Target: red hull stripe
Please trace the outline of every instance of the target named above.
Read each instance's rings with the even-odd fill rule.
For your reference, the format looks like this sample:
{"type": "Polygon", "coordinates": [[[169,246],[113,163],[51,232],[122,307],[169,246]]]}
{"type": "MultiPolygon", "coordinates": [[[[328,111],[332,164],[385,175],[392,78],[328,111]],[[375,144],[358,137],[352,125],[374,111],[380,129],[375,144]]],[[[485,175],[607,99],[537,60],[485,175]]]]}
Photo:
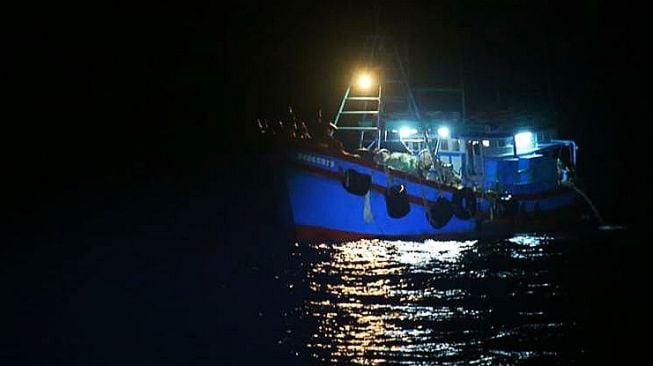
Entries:
{"type": "MultiPolygon", "coordinates": [[[[550,191],[534,194],[525,194],[513,195],[514,198],[521,201],[528,200],[540,200],[552,197],[564,193],[572,192],[567,188],[562,188],[554,191],[550,191]]],[[[336,180],[340,180],[341,176],[337,173],[317,167],[303,164],[298,162],[293,162],[293,165],[306,171],[317,174],[336,180]]],[[[402,172],[399,176],[414,183],[430,186],[436,189],[446,190],[444,191],[454,192],[455,190],[449,187],[439,187],[433,183],[425,180],[419,180],[402,172]]],[[[410,202],[423,205],[424,200],[420,197],[408,195],[408,198],[410,202]]],[[[373,183],[371,188],[379,192],[384,193],[387,188],[373,183]]],[[[362,164],[358,161],[355,162],[370,168],[369,164],[362,164]]],[[[377,168],[373,168],[378,171],[384,173],[384,171],[377,168]]],[[[392,175],[397,175],[396,171],[392,171],[392,175]]],[[[434,203],[434,201],[426,201],[429,203],[434,203]]],[[[353,158],[347,158],[350,160],[353,158]]]]}
{"type": "Polygon", "coordinates": [[[302,225],[296,226],[296,239],[299,241],[312,241],[316,240],[337,241],[350,241],[364,239],[391,239],[396,240],[400,239],[409,240],[423,240],[436,237],[441,240],[448,239],[459,239],[477,237],[478,233],[456,233],[434,234],[397,235],[384,235],[344,231],[319,227],[302,225]]]}
{"type": "Polygon", "coordinates": [[[364,239],[423,240],[431,238],[441,240],[454,240],[477,239],[484,236],[493,236],[510,234],[520,232],[552,232],[569,228],[574,228],[583,223],[582,217],[579,213],[578,207],[570,207],[563,209],[557,210],[536,218],[515,217],[489,222],[481,222],[477,231],[456,233],[439,233],[404,235],[386,235],[346,231],[306,225],[299,225],[295,227],[297,241],[333,240],[344,241],[364,239]]]}

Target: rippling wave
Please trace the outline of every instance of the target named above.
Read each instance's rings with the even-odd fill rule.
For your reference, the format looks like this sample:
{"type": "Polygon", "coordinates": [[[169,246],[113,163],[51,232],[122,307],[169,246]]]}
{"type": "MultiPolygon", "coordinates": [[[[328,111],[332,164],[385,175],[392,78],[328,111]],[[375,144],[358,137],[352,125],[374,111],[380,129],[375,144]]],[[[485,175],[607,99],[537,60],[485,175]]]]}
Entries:
{"type": "Polygon", "coordinates": [[[341,243],[317,243],[298,246],[294,254],[306,269],[298,275],[306,287],[306,297],[296,311],[306,335],[297,345],[298,351],[307,352],[312,359],[326,363],[376,364],[381,363],[404,364],[492,364],[513,363],[525,360],[554,360],[568,350],[564,345],[567,338],[573,335],[576,324],[561,312],[561,285],[556,273],[550,270],[562,259],[560,240],[553,237],[538,235],[520,235],[512,238],[480,241],[445,241],[427,240],[423,242],[403,241],[364,240],[341,243]]]}

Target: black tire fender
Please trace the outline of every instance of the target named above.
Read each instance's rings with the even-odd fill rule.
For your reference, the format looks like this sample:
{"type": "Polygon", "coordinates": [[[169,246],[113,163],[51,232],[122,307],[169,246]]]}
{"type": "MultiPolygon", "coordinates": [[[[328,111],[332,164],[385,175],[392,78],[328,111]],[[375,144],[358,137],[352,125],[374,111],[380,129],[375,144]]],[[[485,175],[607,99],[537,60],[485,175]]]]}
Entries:
{"type": "Polygon", "coordinates": [[[454,192],[452,200],[452,206],[454,214],[460,219],[467,220],[473,217],[476,213],[477,206],[477,202],[476,197],[474,191],[468,187],[464,187],[454,192]]]}
{"type": "Polygon", "coordinates": [[[348,192],[356,195],[363,196],[370,190],[371,184],[371,175],[367,174],[360,173],[353,169],[349,168],[344,173],[342,179],[342,185],[348,192]]]}
{"type": "Polygon", "coordinates": [[[425,207],[426,211],[426,217],[429,222],[434,228],[439,229],[445,226],[451,219],[453,215],[453,210],[451,202],[441,196],[434,204],[429,206],[425,207]]]}
{"type": "Polygon", "coordinates": [[[401,185],[397,185],[391,186],[387,188],[385,196],[386,200],[386,204],[387,210],[389,217],[394,218],[401,218],[405,216],[409,213],[410,209],[410,205],[407,194],[405,186],[400,184],[401,185]]]}

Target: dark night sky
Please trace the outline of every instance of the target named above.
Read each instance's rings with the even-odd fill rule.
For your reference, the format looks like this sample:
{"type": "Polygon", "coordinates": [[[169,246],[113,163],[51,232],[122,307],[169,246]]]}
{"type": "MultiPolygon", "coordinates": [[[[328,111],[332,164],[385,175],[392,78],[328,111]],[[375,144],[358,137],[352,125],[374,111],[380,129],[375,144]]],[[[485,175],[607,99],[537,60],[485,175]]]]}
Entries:
{"type": "MultiPolygon", "coordinates": [[[[317,5],[307,1],[271,5],[253,2],[128,5],[61,5],[19,10],[20,15],[6,23],[8,37],[4,52],[11,66],[3,68],[3,82],[9,91],[5,120],[5,172],[14,189],[28,187],[43,198],[87,186],[141,181],[188,174],[210,168],[210,160],[232,154],[250,141],[253,118],[280,116],[289,103],[306,119],[311,119],[319,106],[332,117],[364,35],[374,31],[374,1],[342,2],[317,5]]],[[[640,183],[615,178],[621,174],[636,172],[636,159],[627,158],[633,131],[647,120],[646,102],[639,86],[649,69],[641,58],[648,47],[644,33],[647,22],[641,9],[601,2],[496,1],[488,2],[462,1],[401,2],[377,1],[381,31],[405,40],[417,70],[433,69],[432,77],[448,81],[457,55],[462,51],[472,112],[509,107],[551,108],[557,111],[561,132],[581,145],[580,157],[590,195],[602,197],[602,208],[621,220],[637,219],[631,209],[643,199],[633,193],[624,199],[606,198],[623,195],[625,190],[643,191],[640,183]],[[546,84],[553,92],[544,103],[532,105],[524,94],[546,84]]]]}

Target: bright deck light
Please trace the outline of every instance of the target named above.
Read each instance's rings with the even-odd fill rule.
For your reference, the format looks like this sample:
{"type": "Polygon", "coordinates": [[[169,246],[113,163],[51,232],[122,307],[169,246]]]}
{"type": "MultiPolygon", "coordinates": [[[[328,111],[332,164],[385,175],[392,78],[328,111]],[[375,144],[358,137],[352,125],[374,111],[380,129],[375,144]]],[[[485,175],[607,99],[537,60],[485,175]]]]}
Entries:
{"type": "Polygon", "coordinates": [[[437,132],[440,138],[448,138],[450,135],[450,131],[448,127],[444,126],[443,126],[439,128],[438,128],[437,132]]]}
{"type": "Polygon", "coordinates": [[[369,90],[372,85],[372,78],[370,74],[364,73],[365,74],[360,74],[357,79],[357,87],[363,90],[369,90]]]}
{"type": "Polygon", "coordinates": [[[532,146],[533,144],[533,136],[531,132],[527,131],[526,132],[522,132],[518,133],[514,136],[515,140],[516,147],[519,148],[527,148],[532,146]]]}
{"type": "Polygon", "coordinates": [[[416,128],[402,127],[399,131],[400,138],[406,138],[416,134],[417,132],[416,128]]]}

